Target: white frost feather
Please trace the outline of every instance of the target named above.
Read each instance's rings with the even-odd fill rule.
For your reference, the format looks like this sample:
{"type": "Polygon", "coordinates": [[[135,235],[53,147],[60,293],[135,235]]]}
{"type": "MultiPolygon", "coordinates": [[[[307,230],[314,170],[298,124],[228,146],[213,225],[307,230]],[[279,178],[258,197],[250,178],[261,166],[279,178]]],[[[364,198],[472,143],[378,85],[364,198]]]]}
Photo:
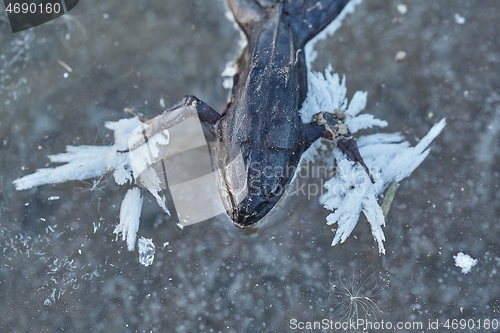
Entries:
{"type": "Polygon", "coordinates": [[[383,127],[387,126],[387,122],[375,118],[370,114],[357,115],[366,107],[367,99],[367,92],[356,92],[349,104],[346,96],[347,90],[345,83],[345,76],[341,80],[338,74],[332,74],[332,69],[330,65],[326,69],[324,74],[317,72],[309,71],[308,76],[308,94],[300,112],[303,123],[310,123],[314,115],[322,111],[332,112],[338,108],[346,109],[347,117],[345,122],[349,127],[351,133],[356,133],[358,130],[375,127],[373,126],[383,127]]]}
{"type": "Polygon", "coordinates": [[[90,146],[86,145],[78,146],[67,146],[66,151],[68,152],[49,156],[50,163],[68,163],[58,167],[50,168],[38,169],[34,174],[28,175],[14,181],[17,190],[23,190],[42,185],[47,184],[61,183],[74,180],[83,180],[100,176],[108,171],[114,170],[114,178],[119,186],[132,181],[131,170],[128,153],[120,153],[117,151],[124,151],[128,149],[128,143],[127,138],[131,131],[142,123],[136,118],[129,119],[122,119],[116,122],[109,122],[104,125],[114,131],[114,135],[115,143],[110,146],[90,146]]]}
{"type": "MultiPolygon", "coordinates": [[[[114,131],[114,144],[109,146],[67,146],[65,153],[49,156],[51,163],[67,163],[54,168],[38,169],[34,174],[28,175],[14,181],[17,190],[22,190],[46,184],[60,183],[68,181],[89,179],[102,176],[104,173],[112,171],[115,180],[118,185],[123,185],[138,180],[133,177],[133,169],[131,165],[129,149],[129,139],[139,141],[137,131],[142,131],[143,123],[135,117],[112,122],[108,122],[104,125],[109,129],[114,131]]],[[[144,155],[144,159],[134,158],[134,162],[142,161],[142,167],[148,171],[142,173],[139,182],[153,195],[162,209],[170,215],[163,199],[158,194],[161,190],[158,177],[150,166],[153,162],[150,158],[158,155],[159,146],[168,144],[168,132],[164,131],[150,139],[149,149],[144,145],[135,150],[135,154],[144,155]]],[[[122,203],[120,214],[120,223],[113,232],[122,234],[123,240],[127,242],[129,251],[134,249],[143,199],[139,188],[132,188],[127,193],[122,203]]],[[[143,137],[141,132],[139,138],[143,137]]]]}
{"type": "Polygon", "coordinates": [[[137,233],[139,228],[141,211],[142,211],[143,198],[140,189],[136,187],[128,190],[122,202],[120,210],[120,222],[113,231],[116,235],[122,234],[122,240],[127,242],[127,247],[129,251],[133,251],[135,247],[137,233]]]}
{"type": "Polygon", "coordinates": [[[105,173],[107,168],[105,163],[101,156],[106,156],[112,151],[112,147],[82,146],[77,147],[73,146],[67,146],[67,153],[49,156],[51,163],[60,163],[67,162],[67,164],[54,168],[50,168],[38,169],[35,173],[13,181],[17,190],[23,190],[46,184],[55,183],[61,183],[73,180],[82,180],[100,176],[105,173]],[[95,158],[97,156],[100,158],[95,158]]]}

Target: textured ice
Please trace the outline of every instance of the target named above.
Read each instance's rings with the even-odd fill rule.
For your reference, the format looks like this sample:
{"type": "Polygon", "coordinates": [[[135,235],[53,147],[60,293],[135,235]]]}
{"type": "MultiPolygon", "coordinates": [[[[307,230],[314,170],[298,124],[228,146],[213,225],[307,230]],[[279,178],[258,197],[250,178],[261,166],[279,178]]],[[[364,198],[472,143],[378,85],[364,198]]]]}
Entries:
{"type": "Polygon", "coordinates": [[[362,0],[351,0],[344,8],[340,14],[324,29],[311,40],[306,44],[305,49],[306,60],[308,68],[310,68],[311,63],[316,59],[317,55],[317,51],[314,50],[314,46],[317,42],[325,39],[329,36],[333,35],[341,26],[344,19],[347,15],[353,13],[356,6],[362,3],[362,0]]]}
{"type": "MultiPolygon", "coordinates": [[[[385,253],[383,242],[385,238],[382,228],[386,223],[378,199],[393,180],[399,182],[410,175],[422,162],[429,153],[428,146],[441,131],[445,125],[444,118],[433,127],[430,131],[415,147],[411,146],[400,133],[378,133],[357,137],[360,151],[375,180],[373,184],[360,164],[350,162],[338,148],[332,154],[337,166],[337,175],[325,183],[326,193],[320,197],[321,204],[332,212],[327,218],[327,224],[338,224],[338,228],[331,245],[345,241],[356,225],[362,211],[367,218],[380,252],[385,253]]],[[[108,172],[112,172],[117,185],[132,183],[145,188],[154,196],[157,202],[164,211],[169,213],[164,200],[160,195],[161,183],[154,169],[161,146],[169,144],[169,131],[163,131],[150,138],[147,145],[135,147],[134,144],[140,141],[147,124],[143,124],[137,117],[106,123],[106,127],[114,131],[114,145],[101,147],[93,146],[68,146],[66,153],[49,156],[51,163],[67,163],[54,168],[40,169],[33,174],[17,179],[14,183],[18,190],[26,189],[40,185],[99,177],[108,172]],[[129,147],[133,147],[133,159],[130,155],[129,147]]],[[[387,126],[387,122],[376,118],[371,114],[359,114],[367,105],[367,92],[356,92],[349,102],[346,96],[345,79],[334,73],[330,66],[323,73],[308,71],[308,94],[300,112],[303,123],[309,123],[314,115],[321,111],[333,112],[337,108],[345,109],[347,115],[345,122],[353,134],[363,129],[387,126]]],[[[121,205],[119,225],[115,228],[115,233],[121,234],[129,250],[134,250],[142,203],[142,194],[140,188],[134,187],[128,191],[121,205]]],[[[314,46],[316,42],[332,34],[341,26],[341,22],[347,14],[351,13],[362,0],[353,0],[344,9],[337,19],[305,46],[306,63],[310,65],[316,56],[314,46]]],[[[318,141],[303,154],[302,159],[314,159],[323,142],[318,141]]],[[[225,75],[231,74],[231,69],[227,66],[225,75]]]]}
{"type": "MultiPolygon", "coordinates": [[[[169,215],[171,215],[165,204],[165,202],[159,194],[161,191],[161,182],[154,167],[157,162],[162,146],[168,145],[170,139],[168,130],[164,130],[148,139],[148,145],[144,144],[139,146],[129,153],[127,157],[130,161],[132,168],[132,174],[135,181],[150,192],[155,198],[159,206],[169,215]]],[[[133,147],[143,139],[143,131],[147,129],[148,124],[141,124],[131,131],[128,138],[128,147],[133,147]]]]}
{"type": "Polygon", "coordinates": [[[470,272],[473,266],[477,265],[477,259],[473,259],[470,255],[460,252],[455,256],[452,257],[455,259],[455,264],[456,266],[461,268],[462,269],[462,273],[466,274],[470,272]]]}

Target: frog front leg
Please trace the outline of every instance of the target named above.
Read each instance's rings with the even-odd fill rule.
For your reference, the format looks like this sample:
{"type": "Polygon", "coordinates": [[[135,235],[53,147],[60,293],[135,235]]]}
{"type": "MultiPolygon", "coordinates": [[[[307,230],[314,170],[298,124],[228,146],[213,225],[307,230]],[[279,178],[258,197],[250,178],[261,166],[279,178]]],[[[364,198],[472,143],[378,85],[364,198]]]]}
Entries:
{"type": "Polygon", "coordinates": [[[220,199],[214,195],[218,190],[212,162],[211,146],[202,125],[219,141],[215,131],[221,116],[206,104],[193,96],[186,96],[182,102],[167,110],[162,114],[150,119],[138,115],[139,124],[128,135],[129,148],[123,156],[123,160],[128,160],[133,177],[137,186],[145,188],[154,195],[159,205],[168,213],[167,202],[174,203],[168,207],[183,226],[201,221],[224,212],[220,199]],[[192,211],[192,202],[196,202],[205,207],[211,207],[200,211],[192,211]]]}
{"type": "Polygon", "coordinates": [[[314,115],[311,123],[304,126],[304,133],[306,145],[308,147],[319,138],[322,137],[332,141],[336,144],[347,157],[351,161],[359,163],[364,169],[373,183],[375,183],[374,179],[360,154],[355,137],[350,132],[347,126],[344,122],[345,116],[345,112],[340,109],[336,109],[333,113],[327,112],[321,112],[314,115]]]}
{"type": "Polygon", "coordinates": [[[142,145],[157,134],[180,123],[189,118],[198,118],[208,131],[215,137],[217,136],[216,129],[216,125],[222,116],[205,103],[192,95],[186,95],[180,103],[167,110],[160,115],[150,119],[141,116],[140,119],[145,125],[143,129],[142,138],[135,143],[130,148],[131,151],[142,145]]]}

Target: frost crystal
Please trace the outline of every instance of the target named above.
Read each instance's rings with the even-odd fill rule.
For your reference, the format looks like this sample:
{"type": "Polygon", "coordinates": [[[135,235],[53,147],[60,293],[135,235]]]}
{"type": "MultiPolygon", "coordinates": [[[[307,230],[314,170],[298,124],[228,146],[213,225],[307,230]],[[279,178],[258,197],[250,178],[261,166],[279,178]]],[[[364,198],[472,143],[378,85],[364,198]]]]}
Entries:
{"type": "Polygon", "coordinates": [[[155,250],[155,246],[151,239],[140,237],[138,242],[139,252],[139,263],[145,266],[149,266],[153,263],[154,259],[155,250]]]}
{"type": "Polygon", "coordinates": [[[50,163],[68,163],[54,168],[49,168],[39,169],[33,174],[21,178],[14,181],[17,190],[22,190],[46,184],[61,183],[74,180],[83,180],[100,176],[109,171],[113,171],[114,179],[119,186],[132,181],[132,177],[130,163],[128,157],[128,153],[120,153],[128,149],[128,136],[132,130],[142,123],[136,118],[129,119],[122,119],[116,122],[107,122],[104,126],[114,131],[115,144],[108,146],[90,146],[86,145],[76,146],[67,146],[66,151],[68,152],[49,156],[50,163]]]}
{"type": "MultiPolygon", "coordinates": [[[[327,191],[320,199],[325,208],[334,211],[327,218],[327,224],[331,225],[337,223],[338,228],[332,242],[332,246],[345,241],[356,225],[362,211],[371,226],[373,236],[377,242],[380,253],[385,253],[383,242],[385,238],[382,228],[385,224],[385,218],[377,199],[393,181],[399,182],[410,175],[422,162],[430,152],[428,146],[445,126],[444,118],[432,128],[429,132],[415,147],[411,147],[400,133],[389,134],[379,133],[359,137],[358,142],[360,153],[374,178],[374,184],[360,165],[349,160],[338,148],[333,153],[337,168],[337,175],[324,184],[327,191]]],[[[339,107],[344,107],[348,116],[345,122],[353,134],[362,129],[387,126],[387,122],[376,118],[368,114],[359,114],[366,106],[367,96],[366,92],[356,92],[349,104],[346,95],[345,79],[341,80],[337,74],[332,74],[332,69],[328,66],[324,75],[320,73],[308,72],[309,86],[308,95],[301,111],[302,121],[309,124],[313,115],[320,110],[332,112],[339,107]]],[[[321,142],[314,144],[302,157],[306,159],[313,159],[321,142]]]]}
{"type": "MultiPolygon", "coordinates": [[[[382,228],[386,223],[378,199],[393,181],[399,182],[410,175],[422,162],[430,152],[428,146],[446,125],[444,119],[431,128],[429,132],[415,147],[411,147],[400,133],[377,133],[358,137],[358,145],[364,160],[375,180],[374,184],[360,165],[349,161],[339,149],[334,150],[333,154],[337,167],[337,175],[325,183],[326,193],[320,197],[320,202],[332,212],[327,218],[327,224],[339,224],[331,246],[345,241],[356,225],[361,211],[368,218],[373,236],[377,242],[380,253],[385,253],[383,242],[385,238],[382,228]]],[[[49,156],[52,163],[67,163],[54,168],[39,169],[33,174],[17,179],[14,183],[18,191],[45,184],[99,177],[108,172],[113,172],[114,179],[118,185],[134,182],[147,189],[156,199],[159,205],[168,213],[164,200],[160,196],[159,176],[153,171],[154,159],[158,154],[158,147],[169,144],[169,133],[165,130],[150,139],[148,146],[141,146],[134,150],[134,162],[142,165],[132,165],[129,151],[130,142],[137,142],[141,132],[147,125],[134,118],[105,123],[106,127],[114,131],[115,144],[108,146],[68,146],[66,153],[49,156]],[[133,170],[144,170],[140,175],[133,170]]],[[[363,129],[387,126],[387,122],[376,118],[368,114],[359,114],[366,107],[367,97],[366,92],[356,92],[349,103],[346,94],[345,79],[334,73],[329,66],[324,74],[313,72],[308,73],[309,85],[308,95],[300,112],[303,123],[309,123],[313,115],[321,111],[333,111],[340,107],[344,108],[348,117],[345,122],[353,134],[363,129]]],[[[121,235],[130,251],[134,250],[143,200],[140,188],[135,187],[127,191],[120,210],[120,222],[113,232],[121,235]]],[[[318,148],[323,143],[319,140],[303,154],[302,159],[315,159],[318,148]]]]}
{"type": "Polygon", "coordinates": [[[465,23],[465,18],[460,15],[457,13],[455,13],[454,18],[455,18],[455,22],[460,25],[465,23]]]}
{"type": "MultiPolygon", "coordinates": [[[[112,172],[116,183],[121,186],[134,180],[128,150],[128,142],[130,134],[143,123],[135,117],[128,119],[122,119],[116,122],[108,122],[104,125],[109,129],[114,131],[114,144],[109,146],[67,146],[65,153],[49,156],[51,163],[67,163],[54,168],[38,169],[34,174],[28,175],[14,181],[17,190],[22,190],[46,184],[59,183],[75,180],[83,180],[96,177],[100,177],[107,172],[112,172]]],[[[123,200],[120,211],[120,222],[113,232],[122,235],[122,239],[127,242],[128,251],[134,251],[136,236],[139,226],[143,200],[140,188],[134,187],[128,191],[123,200]]],[[[159,195],[152,189],[148,189],[157,197],[159,195]]]]}
{"type": "Polygon", "coordinates": [[[118,235],[122,234],[122,240],[127,242],[127,247],[129,251],[133,251],[135,246],[136,236],[139,226],[143,200],[140,188],[134,187],[127,192],[122,202],[120,210],[120,223],[115,227],[114,233],[118,235]]]}
{"type": "Polygon", "coordinates": [[[477,259],[473,259],[470,255],[460,252],[455,256],[452,257],[455,259],[455,264],[456,266],[461,268],[462,269],[462,273],[466,274],[470,272],[473,266],[477,265],[477,259]]]}

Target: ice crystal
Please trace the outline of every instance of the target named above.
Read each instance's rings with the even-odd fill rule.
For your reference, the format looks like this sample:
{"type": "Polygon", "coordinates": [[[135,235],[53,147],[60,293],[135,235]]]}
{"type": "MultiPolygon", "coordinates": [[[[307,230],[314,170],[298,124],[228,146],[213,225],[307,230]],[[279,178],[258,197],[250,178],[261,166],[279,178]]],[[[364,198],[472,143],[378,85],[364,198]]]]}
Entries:
{"type": "MultiPolygon", "coordinates": [[[[372,234],[378,244],[379,253],[385,253],[383,242],[385,238],[382,228],[385,224],[385,217],[379,204],[378,199],[393,181],[399,182],[410,175],[422,162],[426,158],[430,151],[428,147],[445,126],[444,118],[434,126],[429,132],[415,147],[411,147],[400,133],[378,133],[358,137],[358,144],[360,153],[374,178],[374,184],[360,165],[349,160],[339,149],[335,149],[333,154],[337,167],[337,175],[325,183],[326,193],[319,198],[325,208],[333,211],[327,218],[327,224],[331,225],[337,223],[338,227],[331,246],[345,241],[356,225],[362,211],[371,226],[372,234]]],[[[312,72],[308,74],[309,84],[308,95],[301,111],[303,123],[309,123],[314,115],[318,110],[331,112],[340,107],[344,107],[347,115],[345,122],[353,134],[362,129],[387,126],[387,122],[376,118],[369,114],[359,114],[366,107],[367,97],[365,92],[356,92],[349,103],[346,94],[345,78],[341,79],[337,74],[333,74],[331,67],[327,67],[324,74],[312,72]]],[[[316,151],[321,142],[314,145],[304,154],[303,158],[312,159],[316,157],[316,151]]]]}
{"type": "Polygon", "coordinates": [[[149,266],[153,263],[154,259],[155,250],[155,246],[152,240],[147,238],[141,237],[138,242],[139,261],[140,263],[141,264],[145,266],[149,266]]]}
{"type": "Polygon", "coordinates": [[[135,246],[136,236],[139,226],[143,200],[141,192],[138,188],[135,187],[128,190],[122,202],[120,210],[120,223],[115,227],[114,233],[118,235],[121,234],[123,241],[127,242],[128,251],[133,251],[135,246]]]}

